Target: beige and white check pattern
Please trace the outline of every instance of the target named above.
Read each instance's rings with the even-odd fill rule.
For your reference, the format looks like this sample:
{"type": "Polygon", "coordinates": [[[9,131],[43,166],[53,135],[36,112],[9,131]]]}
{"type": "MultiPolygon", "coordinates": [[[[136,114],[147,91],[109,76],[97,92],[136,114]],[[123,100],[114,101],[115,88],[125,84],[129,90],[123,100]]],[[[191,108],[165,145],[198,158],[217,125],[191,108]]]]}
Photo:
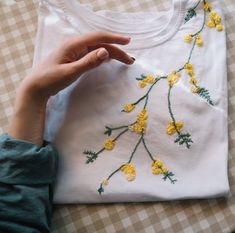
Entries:
{"type": "MultiPolygon", "coordinates": [[[[231,232],[235,231],[235,0],[222,0],[223,6],[227,21],[228,71],[229,107],[229,138],[230,150],[229,163],[229,177],[231,189],[231,195],[228,199],[176,201],[172,202],[122,204],[88,205],[76,205],[56,206],[52,221],[52,233],[93,233],[97,232],[102,233],[131,233],[135,232],[158,233],[164,232],[171,233],[176,233],[180,232],[189,233],[201,232],[212,233],[231,232]]],[[[35,38],[37,26],[37,14],[38,0],[15,0],[0,0],[0,107],[0,133],[7,131],[12,110],[16,89],[29,70],[32,64],[33,52],[35,38]]],[[[95,10],[103,9],[107,9],[123,11],[134,11],[147,10],[153,11],[160,8],[165,8],[169,7],[169,1],[163,0],[134,0],[130,1],[122,0],[82,0],[81,3],[90,3],[94,6],[95,10]]]]}

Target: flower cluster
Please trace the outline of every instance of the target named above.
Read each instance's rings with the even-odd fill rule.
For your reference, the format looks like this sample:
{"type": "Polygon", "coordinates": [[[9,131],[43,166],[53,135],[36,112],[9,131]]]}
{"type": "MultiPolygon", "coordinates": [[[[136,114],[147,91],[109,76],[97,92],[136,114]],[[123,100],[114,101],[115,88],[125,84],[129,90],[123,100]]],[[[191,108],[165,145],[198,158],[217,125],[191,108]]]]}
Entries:
{"type": "Polygon", "coordinates": [[[153,84],[155,82],[155,78],[151,75],[146,75],[148,76],[144,76],[144,78],[139,81],[139,86],[140,88],[144,88],[147,84],[153,84]]]}
{"type": "Polygon", "coordinates": [[[167,77],[167,80],[170,87],[174,87],[173,86],[178,80],[180,76],[180,73],[175,71],[171,72],[167,77]]]}
{"type": "Polygon", "coordinates": [[[105,140],[103,144],[105,149],[108,150],[112,150],[114,147],[115,143],[114,139],[110,138],[109,138],[105,139],[105,140]]]}
{"type": "Polygon", "coordinates": [[[164,165],[162,161],[160,160],[154,160],[151,165],[152,174],[158,175],[159,174],[163,174],[167,173],[169,169],[165,166],[164,165]]]}
{"type": "Polygon", "coordinates": [[[183,127],[183,123],[179,121],[176,121],[175,123],[172,121],[170,121],[166,129],[166,133],[169,135],[172,135],[177,132],[180,132],[183,127]]]}
{"type": "Polygon", "coordinates": [[[121,171],[125,174],[127,181],[133,181],[135,178],[136,174],[134,165],[130,163],[126,163],[128,164],[124,164],[121,168],[121,171]]]}
{"type": "Polygon", "coordinates": [[[137,117],[136,122],[128,127],[129,130],[138,133],[136,134],[141,134],[146,132],[147,123],[147,119],[148,115],[146,108],[142,109],[137,115],[137,117]]]}
{"type": "Polygon", "coordinates": [[[197,82],[198,82],[196,78],[195,77],[194,69],[192,64],[188,63],[187,62],[184,66],[184,68],[186,72],[189,76],[190,78],[189,82],[191,85],[191,92],[194,93],[199,93],[197,92],[201,89],[197,86],[197,82]]]}
{"type": "Polygon", "coordinates": [[[195,44],[199,46],[200,48],[203,44],[203,42],[201,38],[200,34],[192,35],[193,34],[189,34],[185,35],[183,39],[184,39],[185,42],[190,43],[192,40],[194,36],[195,38],[195,44]]]}
{"type": "Polygon", "coordinates": [[[216,12],[212,11],[211,13],[210,11],[209,17],[209,21],[207,22],[207,26],[210,28],[216,28],[217,31],[221,31],[223,30],[223,26],[221,22],[221,18],[216,12]]]}

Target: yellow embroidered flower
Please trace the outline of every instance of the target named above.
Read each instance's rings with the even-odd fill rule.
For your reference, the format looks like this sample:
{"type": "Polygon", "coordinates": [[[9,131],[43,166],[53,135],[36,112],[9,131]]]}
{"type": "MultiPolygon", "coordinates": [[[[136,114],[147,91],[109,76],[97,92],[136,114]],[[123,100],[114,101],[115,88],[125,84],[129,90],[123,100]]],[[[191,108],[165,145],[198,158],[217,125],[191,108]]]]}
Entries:
{"type": "Polygon", "coordinates": [[[134,165],[130,163],[126,163],[128,164],[124,164],[121,168],[121,171],[126,175],[126,179],[129,181],[133,181],[135,178],[136,174],[134,165]]]}
{"type": "Polygon", "coordinates": [[[177,128],[177,131],[181,131],[181,130],[183,127],[183,123],[179,121],[176,121],[174,126],[174,122],[172,121],[170,121],[166,129],[166,133],[169,135],[172,135],[177,132],[176,131],[177,128]],[[175,127],[176,124],[176,128],[175,127]]]}
{"type": "Polygon", "coordinates": [[[180,73],[175,71],[171,72],[167,77],[168,83],[171,88],[178,80],[180,76],[180,73]]]}
{"type": "Polygon", "coordinates": [[[193,85],[197,84],[198,81],[197,80],[195,77],[196,76],[191,76],[189,82],[189,83],[193,85]]]}
{"type": "Polygon", "coordinates": [[[203,42],[200,36],[200,34],[197,34],[196,37],[196,42],[195,42],[197,46],[198,44],[199,47],[203,45],[203,42]]]}
{"type": "Polygon", "coordinates": [[[203,7],[206,12],[209,12],[211,9],[211,4],[205,1],[203,3],[203,7]]]}
{"type": "Polygon", "coordinates": [[[139,82],[139,86],[140,88],[144,88],[147,84],[144,80],[140,80],[139,82]]]}
{"type": "Polygon", "coordinates": [[[138,134],[145,133],[146,131],[147,124],[147,120],[148,114],[146,109],[145,108],[141,110],[137,115],[136,123],[132,125],[131,124],[128,128],[129,130],[137,133],[138,134]]]}
{"type": "Polygon", "coordinates": [[[186,72],[189,76],[193,76],[194,74],[194,72],[193,65],[189,63],[185,63],[184,68],[186,72]]]}
{"type": "Polygon", "coordinates": [[[216,26],[214,21],[213,20],[209,20],[207,23],[207,26],[210,28],[214,28],[216,26]]]}
{"type": "Polygon", "coordinates": [[[213,11],[211,12],[210,12],[209,17],[211,20],[215,20],[214,19],[217,15],[217,13],[213,11]]]}
{"type": "Polygon", "coordinates": [[[223,30],[223,28],[222,24],[218,24],[217,26],[216,24],[216,30],[219,32],[223,30]]]}
{"type": "Polygon", "coordinates": [[[103,186],[107,186],[109,183],[108,179],[106,178],[104,178],[101,183],[103,186]]]}
{"type": "Polygon", "coordinates": [[[115,143],[114,139],[108,138],[104,141],[104,148],[107,150],[112,150],[115,144],[115,143]]]}
{"type": "Polygon", "coordinates": [[[135,105],[133,104],[127,104],[125,105],[123,110],[126,112],[131,112],[135,107],[135,105]]]}
{"type": "Polygon", "coordinates": [[[215,18],[214,16],[214,21],[216,25],[217,25],[221,23],[221,17],[220,16],[216,14],[215,18]]]}
{"type": "Polygon", "coordinates": [[[193,37],[192,38],[192,34],[187,34],[189,35],[184,36],[184,41],[188,43],[190,43],[191,42],[193,37]]]}
{"type": "Polygon", "coordinates": [[[168,170],[168,168],[164,166],[162,161],[160,160],[155,160],[153,161],[152,162],[151,168],[152,170],[152,174],[157,174],[155,175],[162,174],[163,174],[167,172],[168,170]]]}
{"type": "Polygon", "coordinates": [[[155,80],[155,78],[151,75],[147,75],[144,80],[146,82],[150,84],[153,84],[155,80]]]}
{"type": "Polygon", "coordinates": [[[145,108],[141,110],[137,115],[137,123],[138,121],[139,120],[146,120],[148,116],[147,110],[145,108]]]}
{"type": "Polygon", "coordinates": [[[199,87],[195,86],[191,86],[191,92],[194,93],[199,93],[197,92],[201,89],[199,87]]]}

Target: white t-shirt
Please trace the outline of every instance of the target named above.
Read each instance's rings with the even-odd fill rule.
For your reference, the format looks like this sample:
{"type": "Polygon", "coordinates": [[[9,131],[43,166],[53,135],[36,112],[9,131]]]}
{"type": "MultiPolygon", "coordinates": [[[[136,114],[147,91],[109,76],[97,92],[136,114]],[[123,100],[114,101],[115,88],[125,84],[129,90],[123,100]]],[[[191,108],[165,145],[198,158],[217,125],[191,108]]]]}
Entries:
{"type": "MultiPolygon", "coordinates": [[[[55,143],[60,153],[59,173],[55,189],[54,202],[59,203],[141,202],[146,201],[203,198],[211,198],[228,195],[229,190],[227,168],[228,146],[227,115],[226,45],[225,30],[219,32],[214,28],[204,27],[200,34],[203,46],[195,45],[189,63],[193,65],[193,72],[190,66],[180,70],[180,77],[172,72],[182,68],[187,62],[195,38],[190,42],[190,36],[184,40],[185,35],[192,34],[199,31],[203,24],[204,11],[201,3],[195,10],[197,14],[185,23],[185,17],[189,8],[195,6],[195,0],[173,0],[171,11],[124,13],[109,11],[94,11],[89,7],[82,5],[76,0],[43,0],[40,4],[38,29],[35,52],[34,66],[51,52],[65,36],[83,33],[96,30],[104,30],[131,36],[131,44],[121,47],[137,60],[130,66],[112,60],[85,74],[69,87],[50,98],[47,109],[45,139],[55,143]],[[147,117],[138,115],[146,103],[147,117]],[[87,163],[87,156],[93,158],[93,162],[87,163]],[[151,87],[147,100],[143,97],[151,87]],[[135,108],[131,105],[124,106],[129,103],[135,104],[135,108]],[[105,133],[112,132],[111,137],[105,133]],[[142,96],[143,100],[136,103],[142,96]]],[[[224,24],[224,19],[218,0],[210,1],[213,10],[221,16],[224,24]]],[[[209,12],[206,12],[206,25],[209,18],[209,12]]]]}

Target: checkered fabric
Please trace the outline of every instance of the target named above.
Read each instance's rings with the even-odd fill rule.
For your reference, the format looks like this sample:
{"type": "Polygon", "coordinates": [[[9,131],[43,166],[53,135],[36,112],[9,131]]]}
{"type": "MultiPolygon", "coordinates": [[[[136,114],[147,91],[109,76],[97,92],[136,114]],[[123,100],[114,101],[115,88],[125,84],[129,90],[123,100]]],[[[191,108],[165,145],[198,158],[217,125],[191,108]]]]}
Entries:
{"type": "MultiPolygon", "coordinates": [[[[206,200],[196,200],[150,203],[115,204],[83,205],[72,205],[56,206],[52,221],[52,233],[93,233],[97,232],[102,233],[142,232],[151,233],[160,232],[175,233],[182,232],[189,233],[201,232],[212,233],[231,232],[235,231],[235,0],[222,0],[224,10],[227,21],[227,41],[228,51],[227,55],[228,61],[228,80],[229,102],[229,143],[230,147],[229,164],[229,178],[231,189],[231,196],[226,200],[222,199],[206,200]]],[[[15,92],[20,82],[29,71],[32,63],[34,43],[37,26],[37,14],[38,0],[0,0],[0,108],[0,133],[7,131],[13,107],[15,92]]],[[[160,0],[137,0],[133,1],[119,0],[80,0],[81,3],[89,3],[93,5],[95,10],[104,9],[108,9],[122,11],[153,11],[170,7],[170,1],[160,0]]]]}

